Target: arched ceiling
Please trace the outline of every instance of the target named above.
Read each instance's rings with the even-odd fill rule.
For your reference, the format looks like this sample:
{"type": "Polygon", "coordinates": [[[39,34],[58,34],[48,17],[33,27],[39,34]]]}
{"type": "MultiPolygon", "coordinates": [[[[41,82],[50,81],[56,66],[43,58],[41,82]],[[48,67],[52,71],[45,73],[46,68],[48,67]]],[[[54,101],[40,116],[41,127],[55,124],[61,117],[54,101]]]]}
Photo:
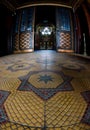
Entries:
{"type": "Polygon", "coordinates": [[[26,5],[33,4],[31,5],[35,4],[39,4],[48,3],[60,4],[68,6],[72,6],[71,7],[75,4],[77,0],[8,0],[11,1],[9,2],[13,4],[18,8],[26,5]]]}
{"type": "Polygon", "coordinates": [[[27,7],[31,6],[42,5],[55,5],[62,6],[70,8],[74,8],[74,6],[75,6],[82,1],[84,0],[0,0],[0,3],[4,4],[6,6],[12,10],[14,10],[27,7]]]}

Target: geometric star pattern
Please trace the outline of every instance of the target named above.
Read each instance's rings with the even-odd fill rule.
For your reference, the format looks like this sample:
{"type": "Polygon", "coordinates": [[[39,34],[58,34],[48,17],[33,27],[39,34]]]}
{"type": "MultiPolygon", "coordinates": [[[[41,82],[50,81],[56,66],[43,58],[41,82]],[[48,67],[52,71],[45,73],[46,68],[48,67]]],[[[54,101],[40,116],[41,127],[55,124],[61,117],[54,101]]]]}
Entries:
{"type": "Polygon", "coordinates": [[[43,75],[40,75],[39,80],[39,82],[43,81],[44,82],[47,84],[49,81],[53,81],[53,77],[52,79],[51,75],[48,75],[44,74],[46,75],[41,76],[43,75]]]}
{"type": "Polygon", "coordinates": [[[81,94],[84,98],[87,103],[87,107],[84,115],[82,119],[82,122],[86,123],[90,125],[90,91],[84,91],[86,92],[82,92],[81,94]]]}
{"type": "Polygon", "coordinates": [[[5,111],[4,106],[3,106],[5,101],[9,95],[9,92],[5,91],[0,91],[0,123],[5,122],[7,118],[7,115],[5,111]]]}
{"type": "Polygon", "coordinates": [[[29,73],[25,76],[21,77],[18,78],[21,80],[21,84],[18,89],[18,90],[23,91],[32,91],[42,98],[44,100],[46,100],[50,98],[56,94],[57,92],[62,91],[73,91],[73,87],[71,86],[70,82],[72,78],[73,77],[66,76],[61,72],[57,72],[49,71],[51,72],[47,71],[49,72],[44,71],[46,72],[38,71],[40,72],[35,72],[29,73]]]}
{"type": "Polygon", "coordinates": [[[37,130],[35,129],[42,130],[40,129],[47,130],[90,130],[90,62],[84,58],[80,58],[68,53],[59,53],[55,51],[49,50],[44,51],[36,51],[32,53],[17,54],[7,55],[9,56],[0,57],[0,130],[37,130]]]}

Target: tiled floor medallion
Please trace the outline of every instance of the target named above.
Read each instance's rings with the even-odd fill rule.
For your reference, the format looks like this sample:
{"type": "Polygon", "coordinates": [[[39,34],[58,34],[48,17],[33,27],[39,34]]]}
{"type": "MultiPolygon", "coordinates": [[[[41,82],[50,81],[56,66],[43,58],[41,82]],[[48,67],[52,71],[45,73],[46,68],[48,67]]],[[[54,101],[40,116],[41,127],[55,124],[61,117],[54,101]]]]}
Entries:
{"type": "Polygon", "coordinates": [[[90,91],[84,91],[86,92],[82,92],[81,94],[87,103],[87,108],[83,117],[81,121],[84,123],[89,124],[90,126],[90,91]]]}
{"type": "Polygon", "coordinates": [[[78,64],[74,63],[70,62],[72,63],[67,63],[59,64],[59,66],[65,69],[72,70],[80,71],[86,69],[84,67],[78,64]]]}
{"type": "Polygon", "coordinates": [[[45,71],[41,72],[43,71],[39,71],[37,72],[31,72],[29,73],[25,76],[19,78],[22,82],[18,89],[18,90],[25,91],[32,91],[42,98],[42,99],[46,100],[50,98],[56,93],[60,91],[73,91],[73,88],[71,84],[70,83],[70,82],[72,78],[72,77],[64,75],[61,71],[59,72],[50,71],[46,72],[47,71],[43,72],[45,71]]]}
{"type": "Polygon", "coordinates": [[[25,63],[20,63],[22,64],[18,63],[13,65],[9,67],[8,66],[8,70],[14,71],[23,70],[29,69],[33,66],[31,64],[25,63]]]}
{"type": "Polygon", "coordinates": [[[4,108],[4,103],[8,96],[9,96],[9,92],[5,91],[1,91],[0,89],[0,123],[5,122],[7,118],[7,115],[4,108]]]}

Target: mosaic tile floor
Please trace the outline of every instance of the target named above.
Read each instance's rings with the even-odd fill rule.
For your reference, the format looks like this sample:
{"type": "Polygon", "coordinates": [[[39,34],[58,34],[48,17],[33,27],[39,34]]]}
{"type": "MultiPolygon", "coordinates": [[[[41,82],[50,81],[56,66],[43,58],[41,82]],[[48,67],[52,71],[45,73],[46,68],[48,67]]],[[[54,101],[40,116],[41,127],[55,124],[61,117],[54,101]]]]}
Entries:
{"type": "Polygon", "coordinates": [[[37,51],[33,53],[17,54],[10,55],[2,57],[0,57],[0,130],[55,130],[90,130],[90,60],[78,57],[71,54],[63,53],[58,53],[55,51],[50,51],[37,51]]]}

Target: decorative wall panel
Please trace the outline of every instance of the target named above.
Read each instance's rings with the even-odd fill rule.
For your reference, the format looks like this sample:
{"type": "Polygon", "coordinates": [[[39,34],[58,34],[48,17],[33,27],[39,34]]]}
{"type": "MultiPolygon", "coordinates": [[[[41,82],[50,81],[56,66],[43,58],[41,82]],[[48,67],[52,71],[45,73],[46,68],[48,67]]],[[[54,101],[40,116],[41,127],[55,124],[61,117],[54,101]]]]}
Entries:
{"type": "Polygon", "coordinates": [[[58,7],[56,11],[56,38],[57,50],[61,49],[62,51],[62,49],[65,50],[72,50],[72,40],[71,29],[70,14],[71,13],[70,9],[65,8],[61,7],[58,7]]]}
{"type": "Polygon", "coordinates": [[[20,36],[20,50],[28,49],[32,49],[32,44],[29,44],[32,42],[30,42],[32,39],[32,34],[29,32],[25,32],[27,33],[21,33],[20,36]]]}
{"type": "Polygon", "coordinates": [[[65,32],[61,32],[60,35],[60,48],[63,49],[70,49],[71,47],[71,38],[70,34],[66,32],[65,34],[65,32]]]}
{"type": "Polygon", "coordinates": [[[14,50],[17,51],[19,50],[19,35],[17,33],[14,37],[14,50]]]}
{"type": "Polygon", "coordinates": [[[20,51],[22,52],[23,50],[25,53],[25,51],[29,52],[27,51],[32,50],[33,52],[34,46],[34,7],[29,7],[31,8],[21,9],[21,10],[17,12],[16,24],[15,31],[14,45],[14,49],[15,53],[17,51],[21,52],[20,51]]]}
{"type": "MultiPolygon", "coordinates": [[[[17,14],[16,25],[15,31],[14,46],[14,51],[19,51],[19,52],[30,50],[34,50],[34,13],[35,15],[34,10],[35,12],[34,7],[29,7],[31,8],[27,8],[19,10],[17,14]]],[[[57,50],[61,49],[66,50],[72,50],[72,43],[71,22],[71,10],[67,8],[61,7],[57,7],[56,10],[56,46],[57,50]]],[[[50,50],[50,47],[48,43],[46,43],[47,48],[49,46],[48,50],[49,48],[50,50]]]]}

